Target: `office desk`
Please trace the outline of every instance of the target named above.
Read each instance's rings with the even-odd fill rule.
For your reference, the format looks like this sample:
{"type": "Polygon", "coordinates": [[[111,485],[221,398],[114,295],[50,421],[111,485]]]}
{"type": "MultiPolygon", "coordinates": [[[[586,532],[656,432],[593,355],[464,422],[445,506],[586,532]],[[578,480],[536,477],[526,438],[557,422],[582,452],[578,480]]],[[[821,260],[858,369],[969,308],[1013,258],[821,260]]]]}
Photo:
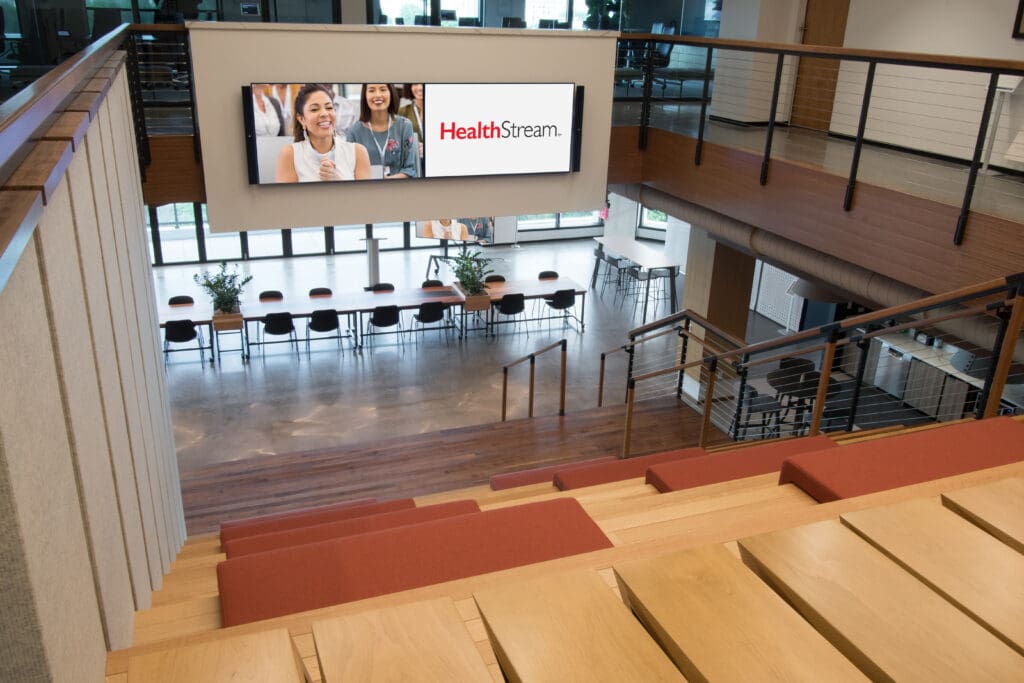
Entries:
{"type": "MultiPolygon", "coordinates": [[[[677,276],[682,265],[661,250],[640,243],[632,239],[613,237],[594,237],[598,245],[590,286],[591,290],[595,287],[599,265],[605,253],[613,254],[627,259],[649,273],[653,270],[664,269],[669,270],[671,311],[675,313],[678,309],[677,293],[677,276]]],[[[650,277],[646,282],[641,324],[646,323],[646,319],[650,292],[650,277]]]]}

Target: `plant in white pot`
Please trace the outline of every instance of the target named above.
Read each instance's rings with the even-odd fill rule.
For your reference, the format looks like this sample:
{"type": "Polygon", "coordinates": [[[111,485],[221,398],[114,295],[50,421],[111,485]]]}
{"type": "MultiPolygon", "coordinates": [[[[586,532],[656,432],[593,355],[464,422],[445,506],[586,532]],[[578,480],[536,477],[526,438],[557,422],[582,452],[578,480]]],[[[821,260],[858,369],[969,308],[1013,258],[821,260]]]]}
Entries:
{"type": "Polygon", "coordinates": [[[484,286],[484,278],[493,271],[490,267],[491,259],[482,256],[480,250],[470,251],[464,244],[454,259],[454,273],[459,285],[466,297],[464,305],[465,310],[470,311],[486,310],[490,304],[490,298],[484,286]]]}
{"type": "Polygon", "coordinates": [[[251,275],[244,277],[236,270],[229,273],[226,262],[221,262],[219,271],[213,274],[206,272],[194,275],[194,281],[208,293],[211,298],[215,314],[219,313],[226,314],[239,313],[239,307],[240,297],[245,285],[253,279],[251,275]]]}

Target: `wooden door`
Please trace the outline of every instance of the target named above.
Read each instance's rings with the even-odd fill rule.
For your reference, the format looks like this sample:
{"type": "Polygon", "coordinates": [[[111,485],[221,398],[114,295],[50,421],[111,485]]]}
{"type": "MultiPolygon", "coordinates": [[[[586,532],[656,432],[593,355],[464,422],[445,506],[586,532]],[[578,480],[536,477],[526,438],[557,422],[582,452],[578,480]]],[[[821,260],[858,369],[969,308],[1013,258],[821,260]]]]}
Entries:
{"type": "MultiPolygon", "coordinates": [[[[794,126],[825,131],[829,128],[839,66],[839,60],[801,58],[799,63],[790,123],[794,126]]],[[[843,46],[850,0],[807,0],[807,5],[804,24],[803,45],[843,46]]]]}

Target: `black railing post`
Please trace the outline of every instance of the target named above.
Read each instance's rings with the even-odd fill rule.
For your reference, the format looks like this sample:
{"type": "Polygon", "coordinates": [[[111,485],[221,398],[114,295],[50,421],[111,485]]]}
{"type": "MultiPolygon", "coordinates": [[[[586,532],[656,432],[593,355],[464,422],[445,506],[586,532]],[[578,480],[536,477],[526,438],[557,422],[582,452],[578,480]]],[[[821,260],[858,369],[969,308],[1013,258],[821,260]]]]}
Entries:
{"type": "MultiPolygon", "coordinates": [[[[628,356],[627,375],[627,383],[633,382],[633,374],[635,358],[635,336],[631,336],[629,343],[625,349],[628,356]]],[[[627,400],[628,398],[628,390],[627,392],[627,400]]]]}
{"type": "Polygon", "coordinates": [[[646,56],[644,63],[640,129],[639,134],[639,150],[646,150],[650,117],[651,113],[651,101],[653,86],[653,82],[655,43],[654,41],[647,41],[646,56]]]}
{"type": "Polygon", "coordinates": [[[785,55],[781,53],[777,57],[777,63],[776,68],[766,136],[765,150],[761,168],[760,183],[763,186],[767,184],[767,178],[772,146],[773,135],[775,126],[776,113],[779,96],[784,59],[785,55]]]}
{"type": "Polygon", "coordinates": [[[843,208],[846,212],[851,209],[854,190],[858,173],[859,163],[865,131],[876,68],[876,62],[871,61],[868,67],[857,132],[848,183],[843,202],[843,208]]]}
{"type": "Polygon", "coordinates": [[[699,166],[701,162],[708,101],[709,97],[709,88],[711,76],[713,48],[709,46],[707,50],[704,78],[701,102],[700,118],[698,124],[698,133],[695,154],[695,165],[699,166]]]}
{"type": "MultiPolygon", "coordinates": [[[[680,365],[685,364],[688,350],[688,337],[691,325],[691,321],[689,317],[683,319],[683,325],[679,335],[682,337],[680,357],[680,365]]],[[[685,376],[685,371],[680,370],[678,374],[677,387],[677,398],[681,398],[683,392],[683,388],[685,376]]]]}
{"type": "Polygon", "coordinates": [[[845,431],[852,432],[854,427],[856,413],[858,407],[862,384],[866,369],[867,356],[870,346],[870,339],[861,339],[856,342],[857,347],[860,351],[855,376],[853,394],[851,398],[850,408],[845,431]]]}
{"type": "Polygon", "coordinates": [[[748,369],[746,365],[749,361],[749,354],[744,354],[741,363],[736,365],[736,370],[739,380],[737,395],[736,406],[730,430],[730,436],[734,441],[738,439],[739,425],[742,415],[742,411],[744,399],[744,394],[747,382],[748,369]]]}
{"type": "Polygon", "coordinates": [[[127,38],[127,50],[126,71],[128,79],[129,94],[135,128],[141,181],[146,182],[146,168],[151,160],[151,155],[147,130],[139,69],[139,55],[136,43],[136,34],[129,31],[127,38]]]}
{"type": "MultiPolygon", "coordinates": [[[[992,356],[986,372],[985,380],[977,401],[975,415],[977,419],[982,419],[984,414],[995,375],[1000,355],[1010,318],[1010,310],[1004,306],[996,312],[999,322],[992,350],[992,356]]],[[[1007,298],[1015,298],[1017,293],[1013,291],[1013,297],[1007,298]]]]}
{"type": "Polygon", "coordinates": [[[984,146],[988,127],[999,78],[999,73],[992,73],[990,79],[983,110],[973,157],[966,185],[964,198],[957,224],[953,240],[954,245],[960,245],[963,240],[967,220],[970,210],[984,146]]]}

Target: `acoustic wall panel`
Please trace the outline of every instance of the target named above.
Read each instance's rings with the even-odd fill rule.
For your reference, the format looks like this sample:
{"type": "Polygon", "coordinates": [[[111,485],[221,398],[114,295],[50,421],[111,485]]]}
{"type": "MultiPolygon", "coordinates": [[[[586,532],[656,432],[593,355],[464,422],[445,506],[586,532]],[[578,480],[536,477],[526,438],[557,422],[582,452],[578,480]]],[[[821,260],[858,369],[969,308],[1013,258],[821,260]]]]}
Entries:
{"type": "Polygon", "coordinates": [[[81,211],[76,211],[79,251],[92,319],[98,371],[121,513],[135,600],[137,610],[150,607],[152,585],[143,524],[144,516],[139,500],[137,478],[132,453],[127,414],[118,359],[118,338],[127,333],[124,320],[123,302],[116,271],[117,264],[110,248],[104,249],[103,244],[109,245],[110,208],[103,162],[101,133],[96,125],[86,134],[84,151],[91,171],[92,212],[96,215],[91,225],[87,219],[85,203],[81,211]]]}
{"type": "Polygon", "coordinates": [[[0,392],[0,499],[5,512],[0,543],[3,588],[0,593],[0,622],[3,636],[0,646],[0,681],[55,680],[102,680],[105,663],[104,637],[101,626],[71,456],[38,263],[37,245],[34,241],[23,254],[0,297],[0,319],[10,321],[0,339],[0,360],[6,387],[19,389],[0,392]]]}
{"type": "Polygon", "coordinates": [[[65,181],[50,200],[36,233],[41,249],[41,267],[70,444],[89,545],[89,554],[100,604],[100,613],[109,648],[119,648],[131,645],[134,607],[104,421],[88,314],[77,254],[69,184],[88,185],[88,165],[84,155],[78,155],[71,164],[65,181]]]}

